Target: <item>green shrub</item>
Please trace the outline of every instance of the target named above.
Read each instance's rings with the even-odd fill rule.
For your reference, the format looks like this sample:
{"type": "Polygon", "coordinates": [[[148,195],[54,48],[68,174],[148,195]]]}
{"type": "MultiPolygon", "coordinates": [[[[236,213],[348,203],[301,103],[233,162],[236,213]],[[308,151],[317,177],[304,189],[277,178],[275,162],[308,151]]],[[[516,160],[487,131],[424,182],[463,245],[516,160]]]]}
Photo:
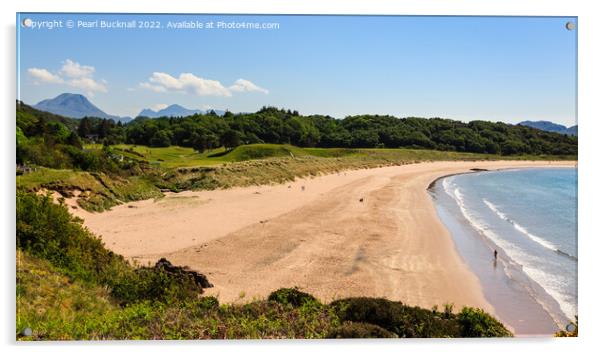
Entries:
{"type": "Polygon", "coordinates": [[[273,292],[269,295],[268,300],[280,303],[286,305],[291,305],[294,307],[300,307],[306,304],[319,305],[320,303],[315,297],[307,293],[299,291],[297,288],[282,288],[273,292]]]}
{"type": "Polygon", "coordinates": [[[49,260],[52,264],[64,270],[69,275],[83,280],[92,281],[96,279],[103,268],[109,267],[115,262],[119,263],[124,262],[123,258],[104,248],[102,242],[81,226],[81,221],[70,215],[65,206],[55,204],[49,195],[42,196],[17,190],[16,201],[16,214],[17,218],[16,227],[17,247],[41,258],[49,260]]]}
{"type": "Polygon", "coordinates": [[[338,300],[329,305],[336,308],[339,316],[343,321],[364,322],[379,326],[401,337],[413,338],[414,337],[456,337],[460,336],[460,329],[458,323],[452,319],[446,319],[443,313],[404,305],[400,302],[395,302],[380,298],[370,298],[361,297],[338,300]]]}
{"type": "Polygon", "coordinates": [[[122,304],[146,300],[155,300],[163,302],[176,301],[196,298],[203,291],[188,274],[170,273],[161,268],[151,267],[134,268],[122,257],[106,249],[101,241],[81,225],[81,220],[70,215],[64,204],[55,204],[49,195],[42,196],[22,191],[17,191],[16,211],[17,217],[17,247],[35,256],[49,261],[67,275],[90,283],[109,286],[112,295],[118,299],[122,304]]]}
{"type": "Polygon", "coordinates": [[[342,325],[332,330],[327,334],[327,338],[398,338],[394,333],[390,332],[379,326],[367,323],[345,322],[342,325]]]}
{"type": "Polygon", "coordinates": [[[106,279],[112,290],[111,294],[122,301],[122,303],[132,303],[137,301],[150,300],[164,302],[179,301],[193,299],[202,292],[202,289],[196,285],[192,279],[187,275],[175,273],[169,273],[162,269],[153,267],[144,267],[133,270],[133,272],[125,272],[113,280],[106,279]]]}
{"type": "Polygon", "coordinates": [[[198,301],[198,307],[202,310],[208,310],[217,309],[219,306],[219,301],[216,297],[212,296],[207,296],[205,297],[201,297],[198,301]]]}
{"type": "Polygon", "coordinates": [[[464,337],[508,337],[513,335],[501,323],[481,309],[465,307],[457,316],[459,322],[461,326],[461,335],[464,337]]]}

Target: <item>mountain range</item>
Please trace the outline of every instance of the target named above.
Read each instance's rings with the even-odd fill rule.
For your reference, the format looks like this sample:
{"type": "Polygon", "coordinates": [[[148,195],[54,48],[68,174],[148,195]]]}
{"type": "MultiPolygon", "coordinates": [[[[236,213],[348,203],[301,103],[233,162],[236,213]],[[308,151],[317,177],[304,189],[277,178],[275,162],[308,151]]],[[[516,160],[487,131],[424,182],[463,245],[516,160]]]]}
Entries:
{"type": "Polygon", "coordinates": [[[569,135],[573,135],[578,136],[578,126],[576,125],[569,127],[559,124],[554,123],[549,121],[524,121],[517,124],[521,125],[526,126],[545,131],[552,132],[569,135]]]}
{"type": "MultiPolygon", "coordinates": [[[[165,117],[184,117],[196,114],[201,114],[208,113],[210,110],[189,109],[181,106],[177,104],[173,104],[165,108],[157,111],[150,109],[144,109],[137,115],[140,116],[152,118],[165,117]]],[[[213,110],[217,115],[222,115],[226,112],[222,110],[213,110]]]]}
{"type": "MultiPolygon", "coordinates": [[[[112,119],[116,122],[126,123],[134,119],[130,117],[124,117],[108,114],[96,106],[83,95],[70,93],[63,93],[54,98],[43,100],[32,106],[36,109],[71,118],[79,119],[85,117],[95,117],[107,119],[112,119]]],[[[144,109],[137,115],[151,118],[166,117],[183,117],[198,114],[207,113],[208,111],[193,109],[188,109],[177,104],[173,104],[163,109],[156,111],[149,109],[144,109]]],[[[226,113],[222,110],[213,110],[219,115],[226,113]]]]}

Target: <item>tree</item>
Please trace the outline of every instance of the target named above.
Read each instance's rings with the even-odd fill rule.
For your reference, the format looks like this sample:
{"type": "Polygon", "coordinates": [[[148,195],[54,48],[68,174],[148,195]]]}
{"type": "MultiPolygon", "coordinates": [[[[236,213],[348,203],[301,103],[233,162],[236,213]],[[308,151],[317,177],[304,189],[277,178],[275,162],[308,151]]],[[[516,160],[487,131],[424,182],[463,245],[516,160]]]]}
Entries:
{"type": "Polygon", "coordinates": [[[501,151],[503,155],[508,155],[521,154],[527,151],[527,146],[523,143],[519,141],[513,140],[508,140],[501,145],[501,151]]]}
{"type": "Polygon", "coordinates": [[[100,123],[99,125],[98,132],[100,138],[104,138],[109,135],[109,134],[111,130],[115,125],[115,123],[111,120],[107,119],[103,119],[100,123]]]}
{"type": "Polygon", "coordinates": [[[171,135],[169,131],[163,130],[158,130],[153,136],[150,140],[150,146],[157,147],[167,147],[171,145],[171,135]]]}
{"type": "Polygon", "coordinates": [[[375,130],[356,130],[351,133],[352,137],[352,146],[360,148],[372,148],[376,146],[379,142],[379,137],[375,130]]]}
{"type": "Polygon", "coordinates": [[[78,127],[78,135],[83,138],[87,136],[92,133],[92,123],[90,119],[91,118],[85,117],[80,120],[78,127]]]}
{"type": "Polygon", "coordinates": [[[67,144],[80,148],[84,147],[83,146],[81,140],[78,135],[74,132],[71,132],[68,137],[66,143],[67,141],[67,144]]]}
{"type": "Polygon", "coordinates": [[[191,138],[191,143],[193,148],[197,151],[201,153],[208,149],[216,148],[219,144],[219,140],[216,135],[209,131],[199,130],[201,131],[196,131],[192,133],[191,138]]]}
{"type": "Polygon", "coordinates": [[[221,140],[222,145],[227,149],[232,149],[240,145],[241,141],[241,133],[235,130],[228,130],[222,135],[220,140],[221,140]]]}

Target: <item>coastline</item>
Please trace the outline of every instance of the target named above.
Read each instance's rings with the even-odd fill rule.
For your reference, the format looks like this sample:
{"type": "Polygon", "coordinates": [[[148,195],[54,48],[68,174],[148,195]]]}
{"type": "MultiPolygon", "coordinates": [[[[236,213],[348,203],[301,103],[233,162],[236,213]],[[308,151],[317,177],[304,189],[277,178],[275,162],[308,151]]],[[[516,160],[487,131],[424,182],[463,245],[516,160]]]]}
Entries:
{"type": "Polygon", "coordinates": [[[432,162],[345,172],[296,181],[288,184],[172,194],[159,201],[151,200],[129,203],[99,214],[88,213],[80,209],[72,210],[92,232],[100,235],[108,248],[128,258],[144,263],[166,257],[175,264],[188,266],[206,274],[215,286],[208,294],[217,296],[222,302],[247,302],[256,297],[264,297],[276,288],[297,286],[327,301],[346,296],[367,296],[382,297],[428,308],[453,303],[457,309],[465,305],[482,308],[495,315],[494,309],[485,298],[479,280],[459,255],[449,232],[440,219],[427,189],[434,181],[447,175],[468,172],[473,168],[502,168],[560,166],[574,166],[577,162],[519,161],[478,161],[474,162],[432,162]]]}
{"type": "MultiPolygon", "coordinates": [[[[446,186],[446,179],[457,174],[437,179],[428,188],[436,205],[439,216],[452,235],[458,251],[482,284],[486,298],[497,310],[498,318],[511,327],[515,328],[515,334],[524,335],[550,335],[563,328],[572,318],[565,310],[563,299],[558,299],[558,290],[554,288],[550,290],[542,285],[540,277],[533,279],[531,273],[523,270],[523,265],[511,257],[502,246],[496,243],[483,233],[483,226],[475,225],[473,218],[467,216],[463,206],[458,207],[457,197],[452,196],[446,186]],[[491,254],[495,248],[499,254],[496,261],[492,261],[491,254]]],[[[496,169],[487,171],[475,171],[489,174],[507,171],[509,169],[496,169]]],[[[556,253],[574,259],[571,255],[556,249],[556,253]]],[[[576,168],[575,166],[545,166],[560,169],[566,167],[576,168]]],[[[524,233],[524,229],[519,225],[518,230],[524,233]]],[[[527,168],[513,169],[509,170],[528,170],[527,168]]],[[[463,189],[468,186],[464,182],[463,189]]],[[[537,170],[542,168],[533,167],[537,170]]],[[[533,267],[528,264],[524,266],[533,267]]]]}

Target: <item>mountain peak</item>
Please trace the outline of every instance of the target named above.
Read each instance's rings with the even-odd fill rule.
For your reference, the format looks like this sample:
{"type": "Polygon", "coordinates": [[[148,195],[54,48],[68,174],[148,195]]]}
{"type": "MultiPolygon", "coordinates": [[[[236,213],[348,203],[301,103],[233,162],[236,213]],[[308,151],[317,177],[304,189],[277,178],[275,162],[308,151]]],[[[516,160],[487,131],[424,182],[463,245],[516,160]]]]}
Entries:
{"type": "Polygon", "coordinates": [[[95,117],[106,118],[110,116],[101,110],[93,104],[84,96],[80,94],[67,93],[63,93],[53,98],[44,100],[34,105],[34,108],[73,118],[82,118],[86,116],[95,117]]]}
{"type": "Polygon", "coordinates": [[[71,93],[62,93],[54,98],[43,100],[33,106],[36,109],[60,115],[71,118],[95,117],[107,119],[112,119],[116,121],[128,121],[129,119],[108,114],[100,109],[88,100],[84,95],[71,93]]]}
{"type": "Polygon", "coordinates": [[[77,98],[87,100],[87,99],[84,95],[75,93],[63,93],[54,98],[56,99],[61,98],[77,98]]]}

